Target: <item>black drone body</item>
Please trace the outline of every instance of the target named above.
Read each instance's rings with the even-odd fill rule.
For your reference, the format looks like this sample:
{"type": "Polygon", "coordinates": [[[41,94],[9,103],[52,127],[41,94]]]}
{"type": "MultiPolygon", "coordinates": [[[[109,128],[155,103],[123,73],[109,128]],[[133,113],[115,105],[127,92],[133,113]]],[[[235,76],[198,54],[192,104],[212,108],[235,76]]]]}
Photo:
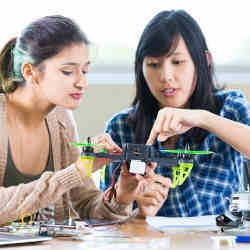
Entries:
{"type": "Polygon", "coordinates": [[[94,152],[92,147],[88,146],[83,146],[82,151],[82,157],[86,156],[90,156],[100,158],[107,158],[122,162],[127,162],[131,173],[135,174],[136,173],[144,175],[146,166],[146,163],[156,162],[157,163],[167,167],[172,167],[179,166],[179,164],[184,162],[187,163],[192,163],[194,155],[186,153],[165,153],[160,150],[156,149],[154,146],[150,146],[142,144],[126,143],[122,145],[122,154],[112,154],[105,152],[94,152]]]}
{"type": "Polygon", "coordinates": [[[193,151],[188,149],[180,150],[172,150],[158,149],[154,146],[152,146],[141,144],[126,143],[122,145],[122,154],[113,153],[109,153],[104,150],[97,152],[93,149],[96,147],[102,146],[103,149],[105,145],[97,144],[91,144],[90,136],[87,143],[77,143],[73,142],[70,144],[77,146],[81,146],[82,150],[81,157],[87,173],[88,171],[88,176],[91,177],[92,166],[90,166],[90,159],[99,158],[107,158],[121,163],[123,162],[127,163],[127,165],[131,174],[139,174],[144,175],[147,167],[151,162],[155,162],[163,167],[172,167],[172,189],[178,185],[182,185],[191,172],[193,165],[193,160],[196,155],[206,155],[214,153],[210,151],[193,151]]]}

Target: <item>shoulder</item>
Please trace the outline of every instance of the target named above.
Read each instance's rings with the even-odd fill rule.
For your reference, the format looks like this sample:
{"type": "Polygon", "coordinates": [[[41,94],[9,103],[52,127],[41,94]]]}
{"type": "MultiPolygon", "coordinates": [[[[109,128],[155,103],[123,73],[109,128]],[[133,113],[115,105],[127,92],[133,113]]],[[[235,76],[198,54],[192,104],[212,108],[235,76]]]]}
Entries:
{"type": "Polygon", "coordinates": [[[59,122],[62,126],[67,127],[73,126],[71,125],[75,123],[74,115],[73,117],[73,112],[70,110],[68,110],[64,108],[60,107],[56,107],[54,111],[54,113],[58,122],[59,122]]]}
{"type": "Polygon", "coordinates": [[[76,122],[74,118],[73,113],[71,110],[66,109],[62,107],[56,107],[51,113],[48,117],[51,123],[52,122],[56,122],[58,125],[60,131],[64,134],[65,134],[71,138],[76,138],[77,140],[79,136],[78,133],[76,122]]]}
{"type": "Polygon", "coordinates": [[[239,101],[247,103],[248,102],[242,91],[238,90],[235,90],[232,89],[228,90],[222,90],[217,92],[216,95],[217,96],[222,100],[222,102],[226,103],[230,103],[239,102],[239,101]]]}
{"type": "Polygon", "coordinates": [[[6,130],[3,128],[8,128],[6,127],[7,119],[6,121],[7,117],[7,106],[6,97],[5,95],[1,93],[0,96],[0,120],[1,128],[1,132],[5,131],[6,130]]]}
{"type": "Polygon", "coordinates": [[[4,108],[6,104],[6,98],[5,94],[0,93],[0,107],[1,113],[4,108]]]}
{"type": "Polygon", "coordinates": [[[216,95],[219,97],[223,104],[220,113],[220,115],[236,121],[245,121],[244,123],[250,124],[249,123],[250,104],[249,102],[244,95],[240,90],[225,90],[221,91],[218,91],[216,95]]]}
{"type": "Polygon", "coordinates": [[[134,110],[134,108],[129,108],[127,109],[120,111],[122,112],[117,113],[111,117],[111,119],[107,122],[105,130],[105,132],[110,134],[113,140],[120,145],[122,144],[120,143],[131,142],[132,142],[133,135],[133,131],[132,126],[130,122],[130,116],[134,110]]]}
{"type": "Polygon", "coordinates": [[[134,108],[129,108],[125,109],[115,114],[108,120],[107,125],[108,126],[118,126],[122,124],[127,124],[129,120],[129,116],[131,115],[134,110],[134,108]]]}

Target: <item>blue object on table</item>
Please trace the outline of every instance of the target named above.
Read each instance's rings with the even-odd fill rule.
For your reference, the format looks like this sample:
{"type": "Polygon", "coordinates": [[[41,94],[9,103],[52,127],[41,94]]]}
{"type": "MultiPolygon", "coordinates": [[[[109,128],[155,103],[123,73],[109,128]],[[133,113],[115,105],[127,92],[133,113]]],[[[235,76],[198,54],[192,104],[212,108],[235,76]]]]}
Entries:
{"type": "Polygon", "coordinates": [[[247,236],[243,235],[241,236],[237,236],[236,239],[236,243],[245,243],[243,242],[247,243],[250,243],[250,236],[247,236]]]}

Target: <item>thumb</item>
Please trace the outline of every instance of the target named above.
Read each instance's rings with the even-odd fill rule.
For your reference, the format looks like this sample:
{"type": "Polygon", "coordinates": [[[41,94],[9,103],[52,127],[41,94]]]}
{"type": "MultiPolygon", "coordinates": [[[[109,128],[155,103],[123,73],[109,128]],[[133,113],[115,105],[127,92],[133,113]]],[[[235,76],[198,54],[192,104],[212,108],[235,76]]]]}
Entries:
{"type": "Polygon", "coordinates": [[[128,166],[128,162],[123,162],[122,165],[122,169],[121,173],[125,175],[129,175],[130,174],[129,171],[128,166]]]}

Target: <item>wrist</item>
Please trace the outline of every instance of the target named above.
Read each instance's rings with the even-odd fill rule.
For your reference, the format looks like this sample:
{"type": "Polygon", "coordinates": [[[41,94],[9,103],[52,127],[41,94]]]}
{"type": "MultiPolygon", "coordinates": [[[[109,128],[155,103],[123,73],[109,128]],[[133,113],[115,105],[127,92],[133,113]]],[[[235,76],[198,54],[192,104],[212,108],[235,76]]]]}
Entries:
{"type": "Polygon", "coordinates": [[[213,118],[213,114],[211,112],[204,110],[200,110],[200,115],[199,113],[200,119],[200,123],[198,127],[202,128],[203,129],[208,130],[210,122],[213,118]]]}
{"type": "Polygon", "coordinates": [[[75,164],[77,170],[80,175],[81,179],[83,180],[87,178],[88,177],[85,171],[83,166],[82,165],[81,160],[78,160],[75,164]]]}
{"type": "Polygon", "coordinates": [[[124,216],[130,216],[132,212],[132,204],[127,205],[127,204],[122,203],[118,203],[116,198],[113,196],[111,200],[112,201],[106,201],[108,200],[104,199],[104,203],[113,211],[116,213],[117,213],[124,216]]]}
{"type": "Polygon", "coordinates": [[[116,193],[116,198],[115,196],[116,202],[120,205],[128,206],[134,201],[130,201],[127,196],[123,194],[124,193],[120,191],[119,186],[118,184],[115,185],[116,193]]]}
{"type": "Polygon", "coordinates": [[[145,219],[146,217],[145,213],[139,208],[138,211],[138,213],[136,218],[141,219],[145,219]]]}

